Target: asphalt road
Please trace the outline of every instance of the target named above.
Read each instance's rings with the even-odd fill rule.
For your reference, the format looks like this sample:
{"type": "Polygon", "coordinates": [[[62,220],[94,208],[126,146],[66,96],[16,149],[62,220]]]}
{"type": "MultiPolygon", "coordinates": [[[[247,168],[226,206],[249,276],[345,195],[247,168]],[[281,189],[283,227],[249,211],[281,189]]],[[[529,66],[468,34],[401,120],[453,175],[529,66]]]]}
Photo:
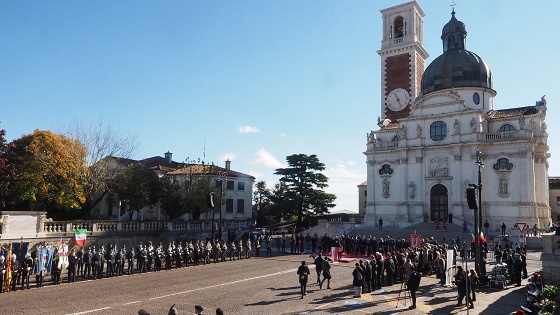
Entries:
{"type": "MultiPolygon", "coordinates": [[[[213,314],[218,306],[228,314],[393,314],[466,314],[467,309],[456,307],[456,289],[440,287],[434,277],[423,277],[418,295],[418,309],[409,311],[410,299],[404,306],[399,283],[374,294],[363,294],[361,298],[354,299],[351,284],[352,264],[333,264],[331,290],[320,290],[315,283],[314,267],[310,266],[312,272],[308,288],[309,294],[300,300],[299,287],[296,271],[302,258],[311,263],[309,256],[288,255],[268,259],[258,258],[141,274],[71,283],[0,294],[0,314],[137,314],[139,309],[145,309],[154,314],[166,314],[173,303],[181,314],[194,314],[194,305],[199,304],[205,308],[205,314],[213,314]]],[[[524,300],[523,289],[514,287],[506,290],[493,290],[477,295],[476,309],[470,310],[470,314],[506,314],[524,300]]]]}

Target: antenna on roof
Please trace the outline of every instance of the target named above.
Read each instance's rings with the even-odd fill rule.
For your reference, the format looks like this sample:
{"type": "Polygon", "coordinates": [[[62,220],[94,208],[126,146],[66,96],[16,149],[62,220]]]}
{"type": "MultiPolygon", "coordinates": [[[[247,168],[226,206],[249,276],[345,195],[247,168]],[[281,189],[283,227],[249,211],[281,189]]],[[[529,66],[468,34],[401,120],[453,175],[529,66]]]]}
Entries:
{"type": "Polygon", "coordinates": [[[205,135],[203,150],[203,161],[205,161],[205,149],[206,141],[206,137],[205,135]]]}

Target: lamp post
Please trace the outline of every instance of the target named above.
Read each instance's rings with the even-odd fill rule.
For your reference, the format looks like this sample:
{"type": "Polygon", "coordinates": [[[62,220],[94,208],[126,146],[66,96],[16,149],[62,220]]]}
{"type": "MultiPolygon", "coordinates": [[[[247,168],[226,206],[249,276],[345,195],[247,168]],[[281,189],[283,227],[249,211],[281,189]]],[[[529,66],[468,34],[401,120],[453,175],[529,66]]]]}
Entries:
{"type": "Polygon", "coordinates": [[[219,206],[220,212],[219,216],[220,228],[219,236],[221,239],[222,235],[221,231],[222,225],[221,227],[222,221],[222,201],[224,197],[224,181],[227,186],[228,176],[228,175],[226,171],[218,171],[216,181],[220,181],[220,190],[221,188],[220,195],[220,199],[219,206]]]}
{"type": "Polygon", "coordinates": [[[477,273],[480,274],[482,266],[482,252],[480,244],[480,233],[482,225],[482,201],[481,197],[482,191],[482,183],[481,170],[484,166],[482,154],[480,150],[476,150],[476,163],[478,167],[478,181],[477,185],[478,191],[478,225],[476,226],[476,230],[475,241],[476,245],[475,250],[477,251],[475,255],[475,265],[477,273]]]}

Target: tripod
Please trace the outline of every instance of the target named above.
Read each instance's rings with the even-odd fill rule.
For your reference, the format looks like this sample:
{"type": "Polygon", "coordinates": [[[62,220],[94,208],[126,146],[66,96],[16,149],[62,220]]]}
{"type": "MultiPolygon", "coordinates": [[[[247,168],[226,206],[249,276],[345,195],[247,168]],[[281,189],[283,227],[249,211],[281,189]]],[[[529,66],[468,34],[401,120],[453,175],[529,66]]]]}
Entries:
{"type": "Polygon", "coordinates": [[[398,308],[398,306],[401,296],[404,287],[405,291],[403,297],[404,301],[403,305],[406,306],[406,301],[407,299],[411,299],[410,293],[406,285],[406,283],[404,280],[401,284],[401,286],[400,291],[398,296],[396,308],[398,308]]]}

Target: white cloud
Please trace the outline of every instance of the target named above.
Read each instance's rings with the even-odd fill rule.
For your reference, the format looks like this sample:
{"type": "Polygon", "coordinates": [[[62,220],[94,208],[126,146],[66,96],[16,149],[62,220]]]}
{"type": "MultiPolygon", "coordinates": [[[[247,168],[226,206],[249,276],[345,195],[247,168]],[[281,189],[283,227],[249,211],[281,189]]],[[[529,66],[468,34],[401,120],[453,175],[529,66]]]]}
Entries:
{"type": "Polygon", "coordinates": [[[240,126],[239,128],[238,126],[238,131],[240,134],[251,133],[256,133],[261,131],[256,127],[252,126],[240,126]]]}
{"type": "Polygon", "coordinates": [[[254,164],[260,165],[264,166],[268,168],[283,168],[284,166],[277,158],[263,148],[262,148],[255,153],[256,157],[254,160],[254,164]]]}
{"type": "Polygon", "coordinates": [[[289,136],[285,133],[280,133],[280,137],[283,138],[285,138],[289,136]]]}
{"type": "Polygon", "coordinates": [[[226,153],[223,155],[219,157],[220,163],[221,161],[223,165],[227,160],[232,161],[236,158],[236,155],[237,154],[229,152],[231,153],[226,153]]]}
{"type": "Polygon", "coordinates": [[[354,183],[357,185],[365,180],[367,176],[365,172],[365,166],[362,170],[357,167],[355,161],[345,161],[336,160],[334,166],[327,165],[325,171],[323,172],[329,179],[329,183],[354,183]]]}

